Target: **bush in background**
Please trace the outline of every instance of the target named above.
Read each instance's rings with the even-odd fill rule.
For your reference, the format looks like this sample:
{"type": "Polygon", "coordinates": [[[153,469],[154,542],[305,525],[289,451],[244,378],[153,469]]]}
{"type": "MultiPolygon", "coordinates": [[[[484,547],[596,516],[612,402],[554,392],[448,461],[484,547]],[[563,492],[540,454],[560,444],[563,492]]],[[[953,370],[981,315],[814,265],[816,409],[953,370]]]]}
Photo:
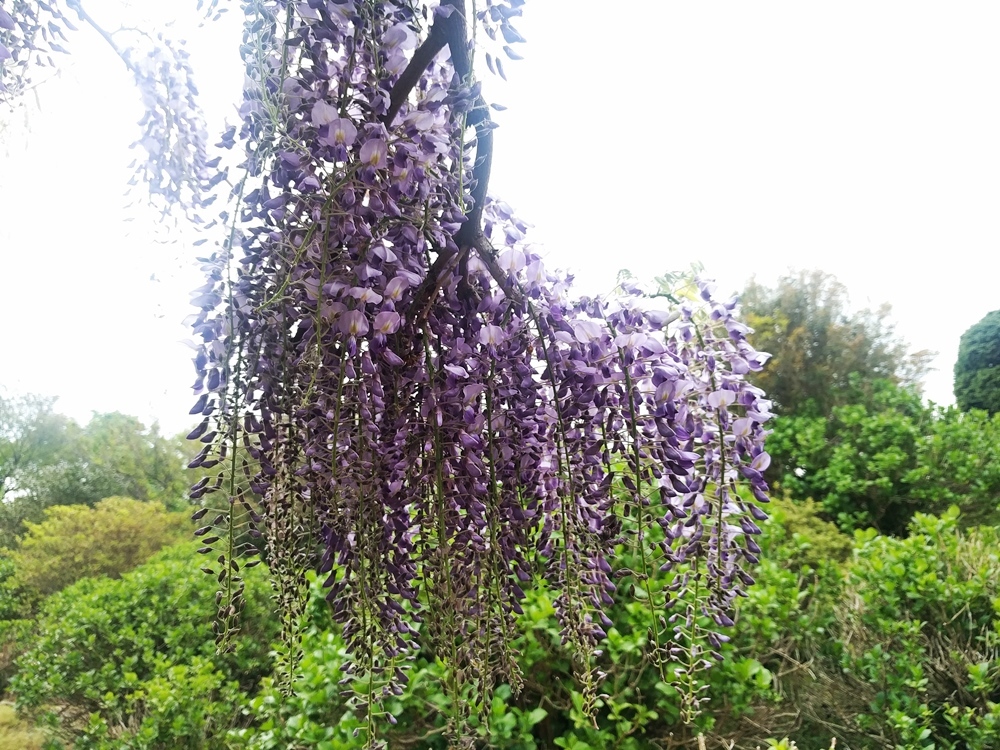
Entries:
{"type": "Polygon", "coordinates": [[[1000,309],[989,313],[981,320],[969,328],[961,337],[958,356],[954,369],[954,392],[958,406],[964,411],[975,409],[984,410],[991,414],[1000,413],[1000,309]]]}
{"type": "Polygon", "coordinates": [[[828,417],[784,416],[777,418],[767,445],[773,459],[770,479],[785,493],[796,498],[812,498],[821,505],[825,516],[847,531],[873,526],[883,534],[903,535],[915,513],[944,513],[951,504],[960,506],[964,524],[993,523],[1000,519],[1000,414],[991,418],[982,411],[963,413],[955,409],[940,410],[923,405],[916,393],[884,382],[873,385],[868,402],[836,407],[828,417]]]}
{"type": "Polygon", "coordinates": [[[50,718],[55,729],[75,739],[76,748],[221,748],[207,739],[221,736],[239,711],[240,704],[272,670],[269,649],[277,634],[277,622],[272,613],[269,585],[257,569],[246,570],[246,606],[240,632],[227,652],[217,655],[212,626],[215,613],[215,580],[199,571],[200,558],[188,544],[161,551],[153,560],[116,580],[85,578],[44,601],[30,648],[17,659],[17,674],[10,683],[20,710],[43,715],[56,705],[60,716],[50,718]]]}
{"type": "Polygon", "coordinates": [[[906,539],[877,536],[872,530],[857,534],[857,548],[837,615],[836,640],[839,658],[816,659],[811,667],[817,676],[802,706],[812,720],[835,728],[851,747],[964,750],[989,750],[1000,746],[1000,621],[1000,536],[996,528],[959,529],[959,513],[955,507],[939,517],[917,514],[906,539]]]}
{"type": "Polygon", "coordinates": [[[42,596],[54,593],[82,578],[105,576],[116,578],[145,562],[161,548],[178,541],[182,533],[190,527],[185,515],[168,513],[162,504],[152,502],[146,503],[123,497],[112,497],[101,501],[93,508],[82,505],[49,507],[40,523],[26,523],[27,531],[18,548],[8,554],[14,568],[13,580],[20,586],[42,596]]]}

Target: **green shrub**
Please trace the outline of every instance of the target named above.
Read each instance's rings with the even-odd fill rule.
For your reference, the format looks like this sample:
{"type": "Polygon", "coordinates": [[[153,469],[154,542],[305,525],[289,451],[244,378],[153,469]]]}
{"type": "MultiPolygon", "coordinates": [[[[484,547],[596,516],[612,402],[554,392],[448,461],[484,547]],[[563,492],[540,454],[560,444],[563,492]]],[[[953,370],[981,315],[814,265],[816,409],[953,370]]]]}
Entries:
{"type": "Polygon", "coordinates": [[[75,750],[226,750],[229,746],[225,735],[239,718],[241,705],[247,700],[236,682],[227,680],[212,662],[195,656],[189,664],[165,666],[121,701],[107,700],[101,712],[91,714],[86,728],[74,743],[75,750]]]}
{"type": "Polygon", "coordinates": [[[828,701],[837,708],[837,721],[848,730],[859,746],[987,750],[1000,746],[1000,641],[997,616],[1000,605],[1000,533],[994,528],[959,529],[959,512],[954,508],[939,518],[918,513],[905,540],[876,535],[871,531],[860,533],[841,613],[839,638],[843,648],[840,663],[829,667],[828,680],[841,682],[840,699],[828,701]]]}
{"type": "Polygon", "coordinates": [[[141,502],[127,498],[113,497],[101,501],[93,508],[84,505],[56,506],[46,509],[44,520],[39,523],[26,523],[27,531],[18,548],[8,554],[14,566],[13,580],[22,587],[42,596],[54,593],[82,578],[102,576],[117,577],[146,561],[159,549],[179,540],[182,532],[190,527],[184,514],[169,514],[160,503],[141,502]]]}
{"type": "MultiPolygon", "coordinates": [[[[527,588],[520,625],[524,634],[515,643],[524,677],[524,689],[515,697],[508,685],[500,685],[488,710],[489,730],[476,715],[467,718],[492,748],[640,749],[693,743],[698,732],[707,732],[708,747],[763,745],[769,735],[781,736],[796,727],[795,711],[781,700],[781,691],[790,689],[777,678],[795,656],[829,640],[834,604],[840,589],[841,573],[837,563],[820,558],[845,556],[851,541],[815,517],[816,509],[783,503],[772,521],[764,523],[764,560],[755,573],[758,581],[741,603],[731,642],[722,644],[723,661],[705,674],[710,703],[693,727],[680,723],[680,697],[675,686],[664,682],[648,658],[647,627],[649,611],[643,602],[615,603],[613,617],[618,627],[610,628],[597,666],[608,674],[598,686],[598,709],[596,725],[583,712],[584,699],[560,640],[560,630],[549,592],[540,584],[527,588]]],[[[322,590],[314,587],[311,626],[303,639],[304,654],[291,695],[282,694],[270,680],[248,707],[252,725],[233,732],[233,742],[255,750],[289,750],[359,748],[362,743],[353,733],[361,727],[342,694],[348,685],[340,684],[347,655],[343,641],[330,626],[322,590]]],[[[443,687],[445,675],[441,665],[422,652],[413,664],[404,694],[387,699],[386,708],[396,724],[381,723],[389,746],[445,750],[444,729],[455,711],[443,687]]],[[[668,671],[675,678],[678,665],[668,671]]],[[[823,747],[830,745],[826,731],[823,747]]]]}
{"type": "Polygon", "coordinates": [[[958,505],[961,511],[960,522],[964,525],[993,525],[999,520],[997,511],[1000,504],[1000,413],[991,417],[982,411],[975,410],[965,413],[953,407],[938,412],[930,430],[923,436],[919,445],[914,466],[906,478],[910,494],[920,507],[942,514],[951,505],[958,505]]]}
{"type": "MultiPolygon", "coordinates": [[[[44,601],[31,647],[17,661],[18,673],[10,683],[20,708],[34,713],[54,704],[61,707],[64,730],[69,731],[90,716],[90,726],[96,733],[93,741],[131,740],[169,728],[153,714],[174,712],[179,716],[193,711],[202,717],[189,727],[190,719],[179,719],[168,736],[127,747],[202,747],[185,743],[188,731],[199,737],[198,723],[214,729],[222,725],[221,714],[236,712],[235,691],[253,692],[272,668],[268,650],[277,633],[266,581],[256,568],[246,571],[246,606],[241,629],[230,650],[217,656],[212,628],[215,611],[215,581],[198,570],[200,560],[188,544],[161,551],[152,561],[117,579],[83,579],[44,601]],[[163,691],[172,681],[184,687],[173,707],[163,691]]],[[[86,732],[79,742],[89,741],[86,732]]]]}
{"type": "Polygon", "coordinates": [[[14,661],[26,647],[30,635],[32,623],[30,617],[35,597],[18,585],[14,577],[14,562],[5,551],[0,550],[0,693],[6,690],[9,679],[14,675],[14,661]]]}
{"type": "Polygon", "coordinates": [[[962,413],[954,409],[938,410],[923,406],[915,393],[884,383],[874,385],[868,401],[836,408],[829,417],[778,417],[767,445],[773,459],[771,478],[782,491],[796,499],[813,498],[821,505],[825,516],[847,532],[871,526],[886,534],[903,535],[915,512],[943,513],[950,505],[959,505],[965,523],[991,523],[1000,519],[1000,416],[989,417],[982,412],[962,413]]]}

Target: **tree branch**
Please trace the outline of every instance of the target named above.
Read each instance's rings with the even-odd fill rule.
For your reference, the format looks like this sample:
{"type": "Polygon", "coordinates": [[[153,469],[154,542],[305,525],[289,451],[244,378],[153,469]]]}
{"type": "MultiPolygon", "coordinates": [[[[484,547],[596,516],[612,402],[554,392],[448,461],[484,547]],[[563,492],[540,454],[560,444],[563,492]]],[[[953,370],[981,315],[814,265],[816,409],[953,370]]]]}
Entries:
{"type": "Polygon", "coordinates": [[[494,280],[507,297],[513,301],[519,301],[523,299],[523,292],[516,280],[512,281],[509,275],[504,272],[497,263],[495,250],[484,233],[480,232],[473,245],[494,280]]]}
{"type": "Polygon", "coordinates": [[[454,9],[447,15],[438,15],[432,25],[428,37],[416,50],[413,57],[390,92],[390,106],[381,121],[390,128],[402,106],[427,68],[439,52],[447,45],[451,47],[453,64],[460,78],[465,79],[469,74],[471,67],[465,39],[465,15],[464,0],[443,0],[440,7],[454,9]],[[456,58],[456,48],[461,48],[461,54],[456,58]]]}
{"type": "Polygon", "coordinates": [[[394,85],[390,94],[390,104],[388,110],[381,120],[387,128],[391,126],[402,106],[431,62],[447,43],[447,37],[443,22],[449,20],[440,18],[433,23],[428,38],[418,47],[408,65],[394,85]]]}
{"type": "Polygon", "coordinates": [[[66,0],[67,6],[75,11],[79,18],[90,26],[100,35],[122,60],[130,71],[134,73],[136,72],[135,68],[129,59],[126,52],[114,41],[113,34],[102,27],[84,10],[79,0],[66,0]]]}
{"type": "MultiPolygon", "coordinates": [[[[483,214],[492,168],[494,126],[485,99],[479,94],[475,98],[465,120],[466,127],[474,127],[476,132],[475,145],[476,153],[472,173],[470,196],[471,207],[454,239],[457,249],[442,248],[414,296],[412,305],[417,314],[410,319],[416,324],[425,320],[433,304],[433,300],[447,275],[457,267],[464,278],[467,274],[467,260],[470,249],[477,251],[493,278],[507,297],[515,300],[523,297],[521,290],[497,264],[495,252],[482,229],[483,214]]],[[[437,54],[447,45],[456,76],[460,82],[469,82],[472,75],[472,62],[468,42],[465,0],[443,0],[440,7],[453,9],[448,15],[438,15],[431,27],[428,37],[419,47],[390,92],[390,105],[382,120],[387,127],[391,126],[403,105],[437,54]]]]}

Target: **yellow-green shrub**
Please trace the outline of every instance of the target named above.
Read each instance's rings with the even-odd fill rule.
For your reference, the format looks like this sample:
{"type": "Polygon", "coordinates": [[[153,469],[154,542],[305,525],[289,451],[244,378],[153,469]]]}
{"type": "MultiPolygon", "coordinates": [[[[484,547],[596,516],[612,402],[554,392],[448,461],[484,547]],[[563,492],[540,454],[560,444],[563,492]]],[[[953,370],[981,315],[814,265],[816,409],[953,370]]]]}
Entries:
{"type": "Polygon", "coordinates": [[[33,592],[44,596],[60,590],[81,578],[103,576],[115,578],[143,563],[161,548],[177,541],[189,526],[185,515],[168,513],[160,503],[140,502],[129,498],[113,497],[101,501],[93,508],[81,505],[51,507],[45,511],[45,519],[39,523],[30,523],[18,549],[11,552],[10,557],[14,564],[14,579],[17,584],[33,592]]]}

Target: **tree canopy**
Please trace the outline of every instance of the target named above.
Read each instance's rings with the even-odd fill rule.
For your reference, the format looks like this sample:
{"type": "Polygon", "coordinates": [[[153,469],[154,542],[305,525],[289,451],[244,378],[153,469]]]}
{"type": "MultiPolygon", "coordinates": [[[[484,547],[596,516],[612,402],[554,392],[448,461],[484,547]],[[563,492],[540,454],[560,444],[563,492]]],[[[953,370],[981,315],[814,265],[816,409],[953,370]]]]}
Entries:
{"type": "Polygon", "coordinates": [[[27,532],[16,549],[9,554],[15,565],[15,582],[39,595],[55,593],[81,578],[102,576],[117,577],[149,559],[157,550],[179,540],[182,530],[191,531],[182,514],[167,514],[162,504],[119,497],[108,497],[92,507],[77,505],[63,505],[47,508],[42,523],[27,523],[27,532]]]}
{"type": "Polygon", "coordinates": [[[52,462],[66,443],[67,419],[53,412],[54,399],[29,394],[24,396],[10,396],[0,395],[0,501],[4,500],[8,493],[22,489],[36,467],[52,462]]]}
{"type": "Polygon", "coordinates": [[[110,496],[127,496],[138,500],[159,502],[172,509],[182,508],[189,483],[184,471],[187,449],[182,439],[162,436],[156,425],[148,427],[136,418],[118,413],[95,414],[85,428],[54,410],[54,399],[29,394],[22,396],[0,396],[0,508],[0,546],[11,546],[24,531],[24,522],[40,522],[46,508],[56,505],[93,505],[110,496]]]}
{"type": "Polygon", "coordinates": [[[962,410],[981,409],[993,414],[1000,412],[1000,309],[987,314],[984,318],[967,330],[961,337],[958,356],[954,370],[955,375],[954,390],[957,404],[962,410]]]}
{"type": "Polygon", "coordinates": [[[864,397],[858,386],[882,379],[906,386],[918,386],[934,353],[925,351],[910,353],[905,343],[897,338],[889,321],[890,307],[884,304],[876,310],[852,310],[846,287],[830,274],[815,270],[791,273],[780,278],[775,287],[766,287],[752,279],[741,296],[747,322],[754,330],[751,340],[755,347],[773,355],[762,372],[754,374],[752,380],[774,400],[780,413],[817,416],[829,414],[834,407],[854,402],[864,397]]]}

